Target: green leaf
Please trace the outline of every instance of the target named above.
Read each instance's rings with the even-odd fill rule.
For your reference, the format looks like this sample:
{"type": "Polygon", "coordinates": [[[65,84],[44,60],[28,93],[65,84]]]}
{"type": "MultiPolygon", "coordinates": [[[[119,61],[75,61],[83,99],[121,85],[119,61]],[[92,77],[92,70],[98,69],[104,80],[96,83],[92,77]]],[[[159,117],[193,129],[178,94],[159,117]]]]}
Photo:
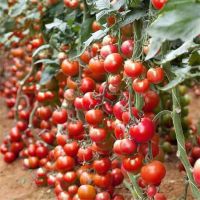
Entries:
{"type": "Polygon", "coordinates": [[[59,67],[55,65],[49,65],[48,67],[47,65],[42,73],[42,76],[40,82],[41,85],[44,85],[45,84],[54,77],[57,73],[59,69],[59,67]]]}
{"type": "Polygon", "coordinates": [[[50,45],[48,44],[44,44],[46,45],[43,45],[36,49],[33,54],[32,57],[34,57],[40,52],[45,49],[51,48],[50,47],[50,45]]]}
{"type": "Polygon", "coordinates": [[[163,42],[160,38],[152,38],[151,42],[150,43],[149,51],[145,59],[146,60],[148,60],[154,57],[159,51],[162,45],[162,41],[163,42]]]}
{"type": "Polygon", "coordinates": [[[8,8],[8,1],[6,0],[0,0],[0,9],[5,10],[9,9],[8,8]]]}
{"type": "Polygon", "coordinates": [[[192,42],[194,41],[187,41],[180,46],[180,47],[175,50],[170,51],[165,57],[162,61],[162,64],[170,61],[173,60],[179,56],[188,52],[190,48],[192,48],[196,46],[198,46],[192,42]]]}
{"type": "Polygon", "coordinates": [[[66,30],[67,26],[66,22],[63,21],[57,18],[55,18],[53,22],[45,25],[45,26],[48,31],[53,29],[56,28],[60,30],[62,32],[64,32],[66,30]]]}
{"type": "Polygon", "coordinates": [[[81,28],[81,42],[83,42],[87,40],[90,36],[91,31],[91,27],[94,20],[94,17],[90,18],[88,18],[82,23],[81,28]]]}
{"type": "Polygon", "coordinates": [[[139,19],[145,16],[145,14],[146,14],[144,10],[136,10],[128,13],[123,21],[119,23],[119,27],[122,27],[133,22],[134,21],[139,19]]]}
{"type": "Polygon", "coordinates": [[[24,9],[25,10],[27,6],[27,0],[20,0],[9,10],[9,14],[11,17],[15,17],[23,13],[24,9]]]}
{"type": "Polygon", "coordinates": [[[109,9],[110,7],[110,0],[97,0],[96,3],[96,9],[98,10],[109,9]]]}
{"type": "Polygon", "coordinates": [[[192,52],[192,53],[189,58],[189,65],[193,66],[198,65],[200,65],[200,50],[198,51],[196,51],[192,52]]]}
{"type": "Polygon", "coordinates": [[[175,87],[179,84],[183,82],[184,80],[184,78],[182,77],[177,77],[171,81],[166,85],[163,87],[158,87],[160,90],[165,91],[169,90],[175,87]]]}
{"type": "Polygon", "coordinates": [[[37,61],[33,64],[40,64],[38,63],[49,64],[53,64],[58,65],[58,61],[56,60],[46,59],[42,59],[37,61]]]}
{"type": "Polygon", "coordinates": [[[124,0],[119,0],[115,2],[112,6],[111,10],[114,11],[118,11],[124,4],[125,6],[126,1],[124,0]]]}
{"type": "Polygon", "coordinates": [[[200,4],[198,3],[191,2],[187,1],[187,3],[183,4],[181,4],[178,6],[171,7],[171,9],[166,11],[161,12],[161,16],[160,14],[157,19],[153,22],[148,31],[149,35],[153,37],[160,38],[164,41],[165,40],[173,40],[180,39],[183,41],[191,40],[200,34],[200,11],[199,13],[200,8],[200,4]]]}

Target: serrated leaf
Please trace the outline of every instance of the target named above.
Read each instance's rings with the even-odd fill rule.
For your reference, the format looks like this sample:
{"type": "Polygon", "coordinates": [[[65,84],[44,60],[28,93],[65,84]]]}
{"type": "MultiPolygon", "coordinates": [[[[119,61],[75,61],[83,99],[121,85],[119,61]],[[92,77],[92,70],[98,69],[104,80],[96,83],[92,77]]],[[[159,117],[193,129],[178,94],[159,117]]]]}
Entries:
{"type": "Polygon", "coordinates": [[[23,13],[24,9],[25,10],[27,6],[27,0],[20,0],[9,10],[9,14],[11,17],[15,17],[23,13]]]}
{"type": "Polygon", "coordinates": [[[89,37],[91,32],[91,27],[94,20],[94,17],[90,18],[87,18],[84,22],[83,24],[82,22],[81,29],[81,42],[82,42],[86,41],[89,37]]]}
{"type": "Polygon", "coordinates": [[[136,20],[137,20],[145,16],[145,11],[141,10],[134,10],[136,11],[130,12],[128,13],[123,21],[119,23],[119,27],[122,27],[135,21],[136,20]]]}
{"type": "Polygon", "coordinates": [[[40,52],[45,49],[51,48],[50,47],[50,45],[48,44],[44,44],[46,45],[43,45],[36,49],[33,54],[32,57],[34,57],[40,52]]]}
{"type": "Polygon", "coordinates": [[[38,63],[49,64],[57,64],[58,66],[58,61],[56,60],[46,59],[42,59],[37,61],[33,64],[40,64],[38,63]]]}
{"type": "Polygon", "coordinates": [[[151,40],[148,53],[145,59],[146,60],[148,60],[154,57],[159,51],[162,45],[162,41],[163,42],[160,38],[152,38],[152,40],[151,40]]]}
{"type": "Polygon", "coordinates": [[[55,65],[49,65],[48,67],[47,65],[42,73],[42,76],[40,82],[41,85],[44,85],[45,84],[54,77],[57,73],[59,68],[55,65]]]}
{"type": "Polygon", "coordinates": [[[185,53],[187,53],[190,48],[197,46],[197,45],[192,42],[194,41],[187,41],[180,46],[180,47],[175,50],[170,51],[165,57],[162,61],[162,65],[163,64],[165,63],[173,60],[179,56],[185,53]]]}
{"type": "Polygon", "coordinates": [[[96,2],[96,6],[97,10],[110,9],[110,0],[97,0],[96,2]]]}
{"type": "Polygon", "coordinates": [[[57,18],[55,18],[53,22],[45,25],[45,26],[48,31],[52,29],[56,28],[63,32],[66,30],[67,26],[66,22],[63,21],[57,18]]]}
{"type": "Polygon", "coordinates": [[[96,20],[99,21],[103,16],[107,15],[110,11],[108,10],[103,10],[101,11],[96,14],[96,20]]]}
{"type": "Polygon", "coordinates": [[[200,51],[195,51],[194,53],[193,51],[189,58],[189,65],[193,66],[198,65],[200,65],[200,51]]]}
{"type": "Polygon", "coordinates": [[[124,4],[125,6],[126,1],[124,0],[119,0],[117,1],[112,5],[111,10],[114,11],[118,11],[124,4]]]}
{"type": "Polygon", "coordinates": [[[190,2],[188,3],[182,4],[178,6],[173,7],[169,10],[161,12],[161,15],[153,22],[148,31],[150,35],[150,36],[160,38],[164,41],[165,40],[169,40],[174,41],[172,40],[180,39],[183,41],[191,40],[200,34],[200,26],[197,25],[200,24],[200,4],[198,3],[194,3],[190,2]]]}
{"type": "Polygon", "coordinates": [[[166,85],[163,87],[159,87],[158,86],[159,90],[166,91],[171,89],[175,87],[179,84],[183,82],[184,80],[184,78],[182,77],[177,77],[171,81],[166,85]]]}

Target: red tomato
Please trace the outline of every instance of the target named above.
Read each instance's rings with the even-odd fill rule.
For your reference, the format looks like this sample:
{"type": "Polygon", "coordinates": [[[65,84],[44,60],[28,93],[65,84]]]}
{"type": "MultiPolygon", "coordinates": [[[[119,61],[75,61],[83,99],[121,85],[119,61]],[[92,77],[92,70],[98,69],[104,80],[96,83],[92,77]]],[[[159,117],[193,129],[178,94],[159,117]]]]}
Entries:
{"type": "Polygon", "coordinates": [[[79,149],[79,145],[78,142],[74,141],[71,142],[64,145],[64,150],[66,154],[67,155],[72,157],[76,156],[79,149]]]}
{"type": "Polygon", "coordinates": [[[142,93],[146,92],[149,88],[149,83],[148,79],[142,79],[136,78],[133,82],[132,86],[134,91],[138,93],[142,93]]]}
{"type": "Polygon", "coordinates": [[[79,70],[79,63],[76,61],[71,61],[71,62],[67,59],[63,60],[63,61],[61,65],[62,70],[65,75],[70,76],[76,76],[78,74],[79,70]]]}
{"type": "Polygon", "coordinates": [[[127,76],[134,78],[140,76],[142,74],[144,67],[142,63],[140,62],[133,62],[132,60],[128,60],[126,61],[125,62],[124,67],[124,71],[127,76]]]}
{"type": "Polygon", "coordinates": [[[67,130],[70,137],[74,137],[79,135],[84,132],[83,122],[78,120],[79,121],[73,121],[68,123],[67,126],[67,130]]]}
{"type": "Polygon", "coordinates": [[[130,172],[136,172],[142,167],[143,163],[143,158],[142,156],[138,154],[139,155],[136,155],[132,157],[128,158],[124,158],[122,162],[122,165],[124,169],[130,172]]]}
{"type": "Polygon", "coordinates": [[[164,194],[160,193],[156,193],[154,197],[154,200],[167,200],[167,199],[164,194]]]}
{"type": "Polygon", "coordinates": [[[148,184],[158,185],[164,177],[166,173],[166,170],[164,164],[159,161],[158,161],[155,160],[150,163],[149,163],[142,167],[141,172],[141,176],[144,181],[148,184]]]}
{"type": "Polygon", "coordinates": [[[111,173],[112,177],[113,182],[112,180],[112,185],[115,186],[119,185],[123,182],[124,178],[124,176],[121,170],[122,169],[117,168],[113,169],[112,169],[111,173]]]}
{"type": "Polygon", "coordinates": [[[145,143],[152,139],[152,138],[154,135],[155,131],[155,127],[154,123],[151,119],[147,118],[146,119],[145,117],[141,119],[141,122],[140,122],[136,125],[130,127],[129,132],[129,133],[134,140],[139,143],[145,143]]]}
{"type": "Polygon", "coordinates": [[[121,47],[121,51],[124,55],[125,56],[129,58],[132,56],[133,52],[134,45],[134,41],[132,40],[126,40],[122,43],[121,47]]]}
{"type": "Polygon", "coordinates": [[[16,159],[16,155],[12,152],[6,152],[4,155],[4,160],[6,163],[10,163],[14,161],[16,159]]]}
{"type": "Polygon", "coordinates": [[[94,91],[96,87],[96,83],[95,82],[92,78],[86,77],[82,79],[81,82],[80,89],[83,93],[90,92],[94,91]]]}
{"type": "Polygon", "coordinates": [[[92,31],[95,32],[99,30],[101,30],[101,26],[99,22],[95,21],[92,23],[92,31]]]}
{"type": "Polygon", "coordinates": [[[110,194],[107,192],[101,192],[97,194],[95,200],[111,200],[110,194]]]}
{"type": "Polygon", "coordinates": [[[193,172],[193,176],[195,181],[197,185],[200,185],[200,159],[197,159],[194,165],[193,172]]]}
{"type": "Polygon", "coordinates": [[[93,57],[95,58],[91,58],[89,62],[89,65],[88,66],[91,71],[96,74],[105,74],[104,63],[104,61],[103,60],[98,58],[99,57],[93,57]]]}
{"type": "Polygon", "coordinates": [[[106,174],[111,167],[111,162],[109,158],[103,158],[101,159],[95,160],[93,163],[93,167],[98,174],[106,174]]]}
{"type": "Polygon", "coordinates": [[[101,54],[102,58],[105,58],[109,55],[113,53],[117,53],[118,51],[118,49],[116,45],[110,44],[108,45],[106,45],[102,47],[100,51],[100,56],[101,54]]]}
{"type": "Polygon", "coordinates": [[[93,109],[88,111],[87,111],[85,115],[86,122],[90,124],[91,125],[97,125],[101,123],[103,119],[103,111],[98,109],[93,109]]]}
{"type": "Polygon", "coordinates": [[[62,124],[66,122],[68,118],[67,112],[66,109],[63,108],[59,110],[55,110],[52,115],[52,119],[53,123],[58,124],[62,124]]]}
{"type": "Polygon", "coordinates": [[[103,188],[107,188],[111,186],[112,184],[112,175],[109,173],[108,173],[104,175],[95,174],[94,177],[94,184],[98,187],[103,188]]]}
{"type": "Polygon", "coordinates": [[[103,128],[92,128],[94,127],[90,128],[89,133],[89,135],[92,141],[98,143],[100,143],[106,140],[107,136],[108,135],[106,130],[103,128]]]}
{"type": "Polygon", "coordinates": [[[105,60],[104,63],[104,69],[109,73],[117,73],[119,71],[122,66],[123,62],[123,58],[122,57],[119,53],[111,53],[113,54],[108,55],[105,60]]]}
{"type": "Polygon", "coordinates": [[[77,155],[78,158],[80,162],[83,162],[91,160],[93,157],[93,153],[91,149],[92,148],[81,148],[83,147],[79,148],[77,155]]]}
{"type": "Polygon", "coordinates": [[[155,68],[150,68],[147,72],[147,77],[148,81],[154,84],[158,84],[162,82],[164,78],[164,72],[163,68],[159,67],[155,68]]]}
{"type": "Polygon", "coordinates": [[[120,148],[121,154],[126,155],[130,155],[136,152],[137,148],[137,144],[132,140],[128,139],[125,139],[121,140],[120,144],[120,148]]]}
{"type": "Polygon", "coordinates": [[[68,171],[73,169],[75,165],[75,162],[73,158],[69,156],[60,156],[56,161],[55,166],[56,164],[56,169],[60,171],[68,171]]]}
{"type": "Polygon", "coordinates": [[[162,9],[167,2],[167,0],[151,0],[151,2],[154,7],[154,8],[159,10],[162,9]]]}

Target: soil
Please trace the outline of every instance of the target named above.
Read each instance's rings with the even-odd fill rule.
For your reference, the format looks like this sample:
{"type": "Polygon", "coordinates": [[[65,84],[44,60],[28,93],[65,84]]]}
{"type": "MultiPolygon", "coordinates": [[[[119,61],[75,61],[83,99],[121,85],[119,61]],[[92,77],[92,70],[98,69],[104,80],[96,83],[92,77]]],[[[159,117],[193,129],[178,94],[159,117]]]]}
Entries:
{"type": "MultiPolygon", "coordinates": [[[[34,176],[34,171],[30,170],[25,170],[23,167],[22,160],[18,160],[11,164],[5,164],[1,155],[0,156],[0,200],[54,200],[55,198],[53,192],[50,188],[46,187],[42,187],[38,188],[33,182],[34,176]]],[[[173,156],[169,156],[166,160],[165,165],[167,169],[167,173],[165,178],[161,186],[160,191],[165,193],[167,200],[179,200],[184,193],[184,173],[181,173],[176,169],[177,159],[175,155],[173,156]]],[[[7,111],[6,107],[4,103],[4,99],[0,97],[0,142],[10,129],[15,122],[6,118],[7,111]]],[[[200,98],[195,97],[193,93],[190,93],[192,101],[189,108],[190,112],[189,117],[193,120],[191,121],[197,122],[200,118],[200,98]]],[[[189,192],[187,200],[194,200],[189,192]]],[[[125,199],[127,200],[131,200],[131,198],[128,194],[125,199]]],[[[124,188],[123,193],[127,194],[127,190],[126,192],[124,188]]]]}

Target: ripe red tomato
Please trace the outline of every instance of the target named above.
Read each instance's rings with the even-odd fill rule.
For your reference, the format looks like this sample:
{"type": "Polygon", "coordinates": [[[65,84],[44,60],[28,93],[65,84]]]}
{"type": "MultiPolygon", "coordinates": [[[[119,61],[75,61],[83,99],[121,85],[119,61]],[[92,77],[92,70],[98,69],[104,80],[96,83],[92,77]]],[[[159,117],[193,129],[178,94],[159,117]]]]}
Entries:
{"type": "Polygon", "coordinates": [[[96,191],[94,187],[95,186],[89,185],[81,185],[78,189],[78,195],[81,200],[95,200],[96,195],[96,191]]]}
{"type": "Polygon", "coordinates": [[[76,172],[72,171],[70,171],[66,172],[63,176],[63,180],[69,184],[71,184],[75,182],[77,178],[77,176],[76,172]]]}
{"type": "Polygon", "coordinates": [[[118,53],[118,49],[116,45],[110,44],[108,45],[106,45],[102,47],[100,51],[100,56],[101,54],[102,58],[105,58],[109,55],[113,53],[118,53]]]}
{"type": "Polygon", "coordinates": [[[16,159],[16,155],[12,152],[6,152],[4,155],[4,160],[6,163],[10,163],[14,161],[16,159]]]}
{"type": "Polygon", "coordinates": [[[152,138],[154,135],[155,131],[155,127],[154,122],[150,119],[145,117],[141,119],[141,122],[140,122],[136,125],[130,127],[129,132],[129,133],[134,140],[139,143],[145,143],[152,139],[152,138]]]}
{"type": "Polygon", "coordinates": [[[106,174],[111,167],[111,162],[109,158],[103,158],[101,159],[95,160],[93,163],[93,167],[98,174],[106,174]]]}
{"type": "Polygon", "coordinates": [[[94,94],[93,92],[89,92],[85,93],[83,97],[82,104],[85,110],[89,110],[94,108],[100,101],[97,99],[95,99],[94,94]]]}
{"type": "Polygon", "coordinates": [[[158,106],[160,99],[159,95],[154,91],[152,90],[148,90],[147,92],[143,94],[144,99],[144,103],[143,110],[145,112],[151,112],[158,106]]]}
{"type": "Polygon", "coordinates": [[[124,105],[127,104],[123,101],[120,101],[116,103],[113,107],[113,113],[114,115],[117,119],[122,121],[122,115],[124,111],[124,105]]]}
{"type": "Polygon", "coordinates": [[[77,121],[73,121],[68,123],[67,126],[67,130],[70,137],[74,137],[79,135],[83,133],[84,129],[83,124],[83,122],[78,120],[77,121]]]}
{"type": "Polygon", "coordinates": [[[56,161],[55,166],[56,164],[56,169],[60,171],[68,171],[73,169],[75,165],[75,162],[73,158],[69,156],[60,156],[56,161]]]}
{"type": "Polygon", "coordinates": [[[105,60],[104,63],[104,69],[109,73],[117,73],[119,71],[122,66],[123,62],[123,58],[122,57],[119,53],[111,53],[113,54],[108,55],[105,60]]]}
{"type": "Polygon", "coordinates": [[[162,82],[164,78],[164,72],[163,68],[159,67],[155,68],[150,68],[147,72],[147,77],[148,81],[154,84],[158,84],[162,82]]]}
{"type": "Polygon", "coordinates": [[[94,91],[96,87],[96,83],[95,82],[92,78],[86,77],[81,80],[80,91],[84,92],[82,93],[90,92],[94,91]]]}
{"type": "Polygon", "coordinates": [[[167,199],[164,194],[160,193],[156,193],[154,197],[154,200],[167,200],[167,199]]]}
{"type": "Polygon", "coordinates": [[[80,162],[83,162],[91,160],[93,157],[93,153],[91,149],[91,148],[86,147],[88,148],[81,148],[83,147],[79,148],[77,155],[78,158],[80,162]]]}
{"type": "Polygon", "coordinates": [[[127,139],[123,139],[122,141],[121,139],[120,146],[120,150],[121,154],[126,155],[130,155],[134,153],[135,153],[135,152],[137,149],[137,145],[133,140],[127,139]]]}
{"type": "Polygon", "coordinates": [[[193,176],[195,181],[197,185],[200,185],[200,159],[197,159],[194,165],[193,172],[193,176]]]}
{"type": "Polygon", "coordinates": [[[87,64],[88,64],[91,58],[90,52],[86,50],[87,51],[84,51],[82,55],[80,57],[81,61],[87,64]]]}
{"type": "Polygon", "coordinates": [[[39,159],[44,158],[48,155],[48,148],[44,146],[39,146],[41,147],[37,147],[36,151],[36,155],[39,159]]]}
{"type": "Polygon", "coordinates": [[[37,112],[38,112],[39,117],[43,120],[47,120],[51,117],[52,113],[51,109],[48,107],[40,107],[37,112]]]}
{"type": "Polygon", "coordinates": [[[164,177],[166,173],[166,170],[164,164],[159,161],[158,161],[155,160],[150,163],[149,163],[142,167],[141,172],[141,176],[144,181],[148,184],[158,185],[164,177]]]}
{"type": "Polygon", "coordinates": [[[112,178],[112,185],[115,186],[119,185],[123,182],[124,178],[124,176],[121,170],[122,169],[116,168],[114,170],[113,168],[111,172],[112,178]]]}
{"type": "Polygon", "coordinates": [[[97,125],[101,123],[103,119],[103,111],[98,109],[93,109],[88,111],[87,111],[85,115],[86,122],[90,124],[91,125],[97,125]]]}
{"type": "Polygon", "coordinates": [[[99,22],[95,21],[92,23],[92,31],[95,32],[99,30],[101,30],[101,26],[99,22]]]}
{"type": "Polygon", "coordinates": [[[107,192],[101,192],[97,194],[95,200],[111,200],[110,194],[107,192]]]}
{"type": "Polygon", "coordinates": [[[124,66],[124,71],[126,75],[133,78],[137,77],[141,75],[144,69],[144,67],[142,63],[140,62],[134,62],[131,60],[126,60],[124,66]]]}
{"type": "Polygon", "coordinates": [[[134,156],[129,158],[124,158],[122,162],[122,165],[124,169],[130,172],[136,172],[142,167],[143,163],[143,156],[142,156],[139,154],[138,154],[134,156]]]}
{"type": "Polygon", "coordinates": [[[71,62],[67,59],[63,60],[63,61],[61,65],[61,68],[63,73],[68,76],[76,76],[78,74],[79,70],[79,63],[76,61],[71,61],[71,62]]]}
{"type": "Polygon", "coordinates": [[[107,188],[111,186],[112,184],[112,177],[111,173],[108,173],[104,175],[95,174],[94,177],[93,181],[94,179],[94,184],[98,187],[103,188],[107,188]]]}
{"type": "Polygon", "coordinates": [[[136,78],[133,82],[132,86],[134,91],[138,93],[142,93],[146,92],[149,88],[149,83],[148,79],[144,78],[146,79],[142,79],[136,78]]]}
{"type": "Polygon", "coordinates": [[[154,8],[159,10],[162,9],[167,2],[167,0],[151,0],[151,2],[154,7],[154,8]]]}
{"type": "Polygon", "coordinates": [[[77,153],[79,149],[79,145],[77,141],[73,141],[64,145],[64,150],[66,154],[67,155],[72,157],[76,156],[77,153]]]}
{"type": "Polygon", "coordinates": [[[105,74],[104,63],[104,61],[103,60],[96,57],[92,58],[91,58],[89,62],[89,65],[88,66],[91,71],[96,74],[105,74]]]}
{"type": "Polygon", "coordinates": [[[126,40],[122,43],[121,47],[121,51],[124,55],[125,56],[129,58],[132,56],[133,52],[134,45],[134,41],[132,40],[126,40]]]}
{"type": "Polygon", "coordinates": [[[18,128],[17,127],[13,127],[11,130],[9,136],[10,134],[10,138],[12,142],[19,142],[20,141],[22,136],[18,128]]]}
{"type": "Polygon", "coordinates": [[[52,119],[53,123],[58,124],[62,124],[66,122],[68,118],[67,112],[66,109],[63,108],[59,110],[55,110],[52,115],[52,119]]]}
{"type": "Polygon", "coordinates": [[[89,133],[89,135],[92,141],[97,143],[101,143],[101,142],[105,141],[108,135],[107,131],[105,130],[107,129],[101,128],[92,128],[94,127],[90,128],[89,133]]]}
{"type": "Polygon", "coordinates": [[[76,9],[78,7],[79,3],[79,1],[77,0],[64,0],[64,5],[69,8],[74,9],[76,9]]]}

